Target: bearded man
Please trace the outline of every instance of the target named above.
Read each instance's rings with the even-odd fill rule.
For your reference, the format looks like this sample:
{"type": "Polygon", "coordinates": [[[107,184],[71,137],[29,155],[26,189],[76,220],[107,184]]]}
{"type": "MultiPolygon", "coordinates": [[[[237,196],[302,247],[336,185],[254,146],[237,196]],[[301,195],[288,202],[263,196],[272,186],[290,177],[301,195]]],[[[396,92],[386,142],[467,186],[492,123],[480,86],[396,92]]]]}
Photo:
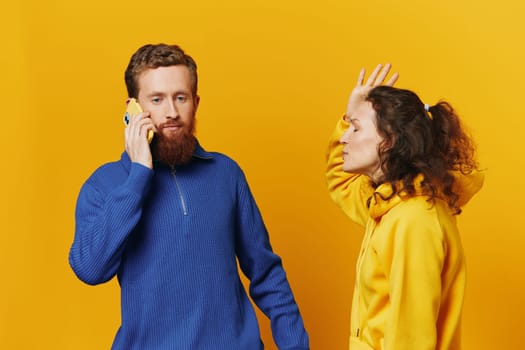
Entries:
{"type": "Polygon", "coordinates": [[[82,186],[77,202],[75,235],[69,256],[69,263],[80,280],[92,285],[103,283],[117,276],[121,289],[121,324],[113,342],[112,349],[243,350],[263,349],[256,315],[246,291],[241,282],[236,261],[250,282],[249,294],[256,305],[270,318],[274,341],[280,349],[309,349],[309,339],[279,256],[272,251],[267,231],[241,168],[232,159],[221,153],[204,151],[194,135],[195,116],[199,101],[197,90],[197,67],[194,60],[176,45],[144,45],[132,56],[125,73],[128,96],[136,99],[144,111],[131,119],[125,130],[125,150],[119,161],[108,163],[97,169],[82,186]],[[150,145],[147,136],[151,129],[155,135],[150,145]]]}

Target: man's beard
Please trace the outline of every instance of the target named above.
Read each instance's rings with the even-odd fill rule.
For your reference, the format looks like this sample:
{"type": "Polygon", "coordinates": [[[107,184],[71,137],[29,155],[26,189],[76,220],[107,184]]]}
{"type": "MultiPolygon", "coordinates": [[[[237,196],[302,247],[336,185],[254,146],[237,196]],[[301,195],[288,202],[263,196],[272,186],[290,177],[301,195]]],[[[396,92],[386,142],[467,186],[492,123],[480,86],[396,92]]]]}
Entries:
{"type": "Polygon", "coordinates": [[[181,122],[171,121],[167,122],[160,125],[151,144],[152,155],[154,160],[172,166],[188,163],[191,159],[196,146],[196,138],[194,137],[195,121],[194,117],[188,125],[179,123],[181,122]],[[167,135],[164,134],[163,130],[164,126],[175,125],[173,124],[181,126],[178,133],[167,135]]]}

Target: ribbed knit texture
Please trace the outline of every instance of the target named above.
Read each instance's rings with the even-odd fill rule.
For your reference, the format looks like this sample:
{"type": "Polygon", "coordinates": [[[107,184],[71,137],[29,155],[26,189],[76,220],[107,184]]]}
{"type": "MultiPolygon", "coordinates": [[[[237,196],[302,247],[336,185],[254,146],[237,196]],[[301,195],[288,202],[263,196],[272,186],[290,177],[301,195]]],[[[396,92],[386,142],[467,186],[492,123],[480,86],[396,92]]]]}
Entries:
{"type": "Polygon", "coordinates": [[[263,349],[256,316],[251,303],[240,281],[236,257],[243,272],[250,280],[250,295],[258,307],[270,318],[274,340],[280,349],[309,349],[309,340],[279,257],[273,253],[265,226],[242,171],[234,161],[220,153],[207,153],[199,145],[190,164],[171,169],[156,163],[154,171],[131,161],[125,152],[119,162],[109,163],[97,169],[81,189],[77,203],[75,238],[69,254],[70,265],[81,280],[93,285],[105,282],[117,275],[121,286],[122,323],[113,344],[113,349],[240,350],[254,350],[263,349]]]}

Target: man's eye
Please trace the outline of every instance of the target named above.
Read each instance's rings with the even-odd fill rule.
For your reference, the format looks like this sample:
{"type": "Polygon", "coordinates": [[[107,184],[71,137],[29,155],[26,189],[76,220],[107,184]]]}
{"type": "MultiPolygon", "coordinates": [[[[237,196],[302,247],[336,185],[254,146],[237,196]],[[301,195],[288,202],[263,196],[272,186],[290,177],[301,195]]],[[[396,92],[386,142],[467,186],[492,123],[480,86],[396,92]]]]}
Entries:
{"type": "Polygon", "coordinates": [[[178,96],[176,98],[178,102],[185,102],[187,99],[187,97],[182,95],[178,96]]]}
{"type": "Polygon", "coordinates": [[[160,102],[160,98],[153,98],[151,101],[152,103],[157,104],[160,102]]]}

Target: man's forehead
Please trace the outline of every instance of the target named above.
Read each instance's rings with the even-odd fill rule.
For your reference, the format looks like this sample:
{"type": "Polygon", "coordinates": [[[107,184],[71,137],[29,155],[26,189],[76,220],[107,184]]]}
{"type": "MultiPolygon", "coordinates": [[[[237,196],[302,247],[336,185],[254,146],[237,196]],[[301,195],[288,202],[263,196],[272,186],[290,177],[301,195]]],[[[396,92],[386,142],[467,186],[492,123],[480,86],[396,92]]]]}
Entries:
{"type": "Polygon", "coordinates": [[[138,75],[138,79],[141,80],[151,78],[156,78],[161,77],[166,78],[170,77],[172,78],[176,77],[185,78],[190,78],[191,74],[189,68],[183,65],[172,65],[170,66],[163,66],[152,68],[146,68],[138,75]]]}
{"type": "Polygon", "coordinates": [[[138,77],[138,82],[137,80],[139,91],[149,94],[154,92],[159,93],[170,93],[191,91],[192,86],[192,82],[189,70],[186,66],[177,65],[177,66],[150,68],[141,73],[138,77]]]}

